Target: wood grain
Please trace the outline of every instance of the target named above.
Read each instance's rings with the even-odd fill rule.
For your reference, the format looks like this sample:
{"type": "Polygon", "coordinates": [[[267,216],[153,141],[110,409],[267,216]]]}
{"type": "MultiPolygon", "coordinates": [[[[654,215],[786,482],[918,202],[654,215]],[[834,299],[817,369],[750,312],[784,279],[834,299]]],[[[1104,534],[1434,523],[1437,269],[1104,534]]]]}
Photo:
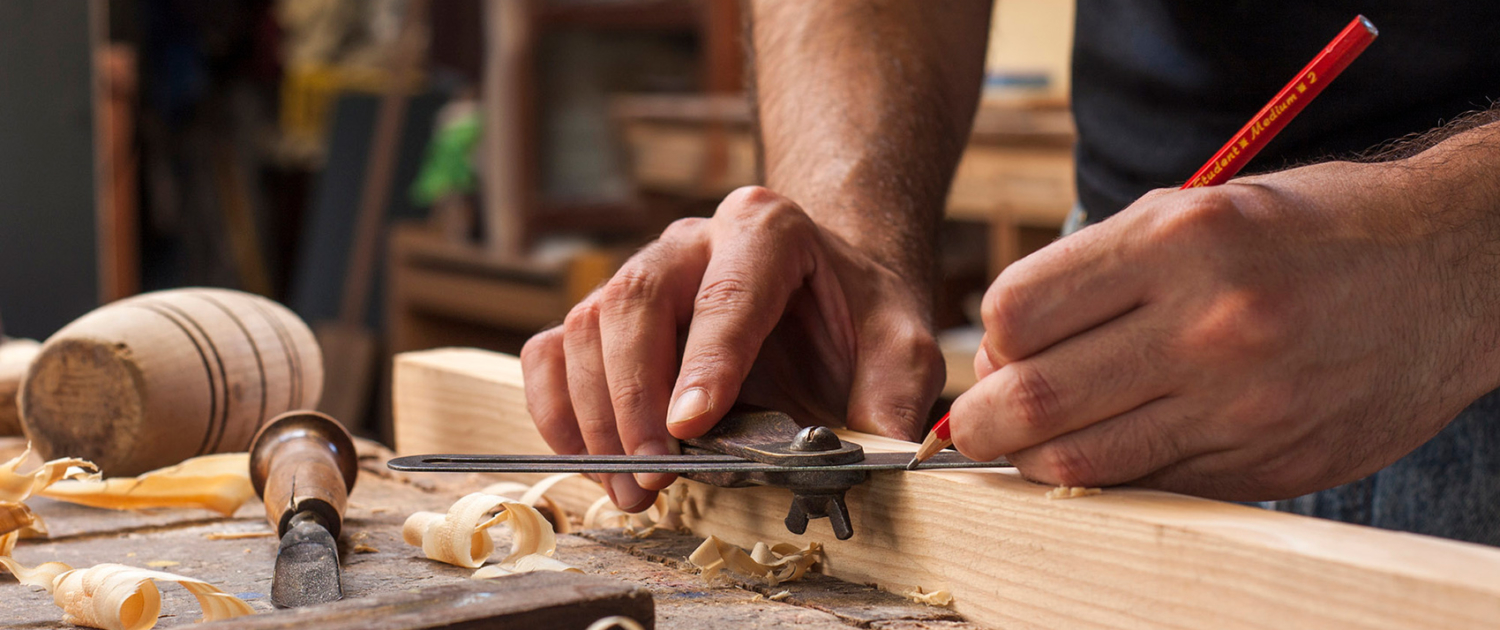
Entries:
{"type": "Polygon", "coordinates": [[[134,475],[202,454],[245,450],[258,427],[284,411],[315,407],[324,383],[320,348],[305,324],[285,307],[256,295],[220,289],[183,289],[146,294],[104,306],[81,317],[49,338],[31,364],[21,388],[20,401],[23,429],[45,458],[76,456],[96,462],[108,476],[134,475]]]}
{"type": "Polygon", "coordinates": [[[548,628],[562,630],[584,630],[601,617],[623,615],[639,621],[648,630],[655,627],[652,595],[642,587],[598,576],[552,572],[536,572],[493,579],[384,593],[359,599],[348,599],[326,604],[238,618],[204,625],[209,630],[299,630],[307,627],[334,630],[482,630],[493,628],[548,628]]]}
{"type": "MultiPolygon", "coordinates": [[[[1010,471],[881,473],[847,495],[856,534],[850,541],[835,541],[825,521],[814,521],[805,536],[790,535],[781,524],[790,496],[780,489],[722,489],[689,483],[688,525],[696,532],[747,546],[756,541],[823,542],[828,550],[827,573],[854,582],[874,583],[894,592],[946,588],[955,595],[957,609],[973,621],[1005,628],[1485,628],[1500,620],[1500,549],[1357,526],[1149,490],[1113,488],[1098,496],[1067,500],[1047,500],[1048,487],[1027,482],[1010,471]]],[[[473,350],[445,349],[400,355],[395,368],[395,425],[398,451],[407,454],[430,452],[547,452],[526,413],[519,364],[516,358],[473,350]]],[[[912,444],[847,432],[842,435],[872,449],[913,450],[912,444]]]]}

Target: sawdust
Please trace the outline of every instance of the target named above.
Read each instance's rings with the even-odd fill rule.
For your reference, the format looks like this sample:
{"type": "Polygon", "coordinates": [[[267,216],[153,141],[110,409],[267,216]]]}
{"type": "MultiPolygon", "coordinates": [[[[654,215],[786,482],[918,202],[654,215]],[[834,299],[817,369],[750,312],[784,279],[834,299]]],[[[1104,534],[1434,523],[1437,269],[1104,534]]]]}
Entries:
{"type": "Polygon", "coordinates": [[[1068,499],[1099,495],[1102,494],[1102,489],[1098,488],[1072,487],[1061,486],[1052,489],[1045,495],[1049,499],[1068,499]]]}
{"type": "Polygon", "coordinates": [[[925,593],[923,588],[919,586],[914,590],[905,594],[905,597],[913,601],[931,606],[946,607],[952,606],[953,598],[950,592],[945,589],[941,589],[925,593]]]}

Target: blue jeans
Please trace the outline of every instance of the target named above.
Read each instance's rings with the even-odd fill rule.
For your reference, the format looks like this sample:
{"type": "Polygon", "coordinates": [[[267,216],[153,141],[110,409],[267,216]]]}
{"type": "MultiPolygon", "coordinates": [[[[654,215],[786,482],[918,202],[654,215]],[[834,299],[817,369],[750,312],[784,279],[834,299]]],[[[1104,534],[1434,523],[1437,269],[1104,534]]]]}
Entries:
{"type": "Polygon", "coordinates": [[[1433,439],[1386,468],[1363,480],[1289,500],[1270,502],[1266,505],[1277,510],[1390,529],[1500,546],[1500,389],[1477,399],[1433,439]]]}

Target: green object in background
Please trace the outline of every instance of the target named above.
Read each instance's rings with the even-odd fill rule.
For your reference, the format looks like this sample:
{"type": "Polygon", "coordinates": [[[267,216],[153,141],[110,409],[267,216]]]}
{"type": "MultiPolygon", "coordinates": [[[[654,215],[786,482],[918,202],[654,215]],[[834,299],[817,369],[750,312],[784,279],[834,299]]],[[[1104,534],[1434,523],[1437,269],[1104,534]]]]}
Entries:
{"type": "Polygon", "coordinates": [[[453,194],[467,194],[475,191],[477,179],[473,162],[474,150],[481,137],[481,125],[478,110],[472,110],[441,122],[442,126],[435,131],[420,171],[411,188],[411,197],[415,205],[430,206],[443,197],[453,194]]]}

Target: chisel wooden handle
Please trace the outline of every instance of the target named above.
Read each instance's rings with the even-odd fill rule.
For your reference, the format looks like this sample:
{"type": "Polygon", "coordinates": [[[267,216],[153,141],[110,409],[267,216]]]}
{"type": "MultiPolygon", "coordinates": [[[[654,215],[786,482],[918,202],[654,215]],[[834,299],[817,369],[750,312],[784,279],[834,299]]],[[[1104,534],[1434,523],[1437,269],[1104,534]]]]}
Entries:
{"type": "Polygon", "coordinates": [[[359,469],[352,439],[346,429],[332,417],[313,411],[292,411],[278,416],[258,432],[251,447],[249,464],[252,482],[265,505],[268,520],[280,535],[286,533],[294,516],[309,511],[316,515],[331,535],[338,536],[349,493],[354,486],[359,469]]]}

